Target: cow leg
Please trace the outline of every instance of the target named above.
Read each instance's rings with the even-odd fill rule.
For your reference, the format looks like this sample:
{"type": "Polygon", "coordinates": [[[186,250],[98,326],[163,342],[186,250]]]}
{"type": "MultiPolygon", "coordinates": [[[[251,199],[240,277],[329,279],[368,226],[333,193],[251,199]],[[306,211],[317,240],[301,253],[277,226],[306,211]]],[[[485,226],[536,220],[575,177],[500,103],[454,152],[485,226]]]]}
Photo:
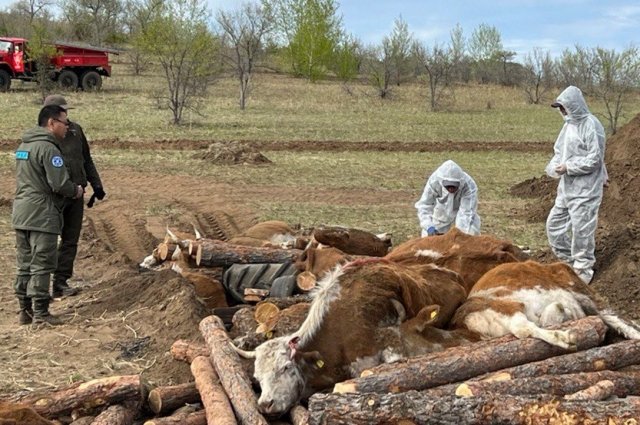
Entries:
{"type": "Polygon", "coordinates": [[[576,343],[576,337],[571,331],[551,330],[541,328],[533,322],[528,319],[523,313],[517,313],[504,324],[512,334],[519,338],[534,337],[542,340],[552,345],[558,346],[567,349],[575,347],[576,343]]]}
{"type": "Polygon", "coordinates": [[[554,303],[550,304],[545,308],[540,316],[539,321],[540,326],[545,327],[556,325],[563,323],[567,318],[567,313],[563,305],[559,301],[554,303]]]}

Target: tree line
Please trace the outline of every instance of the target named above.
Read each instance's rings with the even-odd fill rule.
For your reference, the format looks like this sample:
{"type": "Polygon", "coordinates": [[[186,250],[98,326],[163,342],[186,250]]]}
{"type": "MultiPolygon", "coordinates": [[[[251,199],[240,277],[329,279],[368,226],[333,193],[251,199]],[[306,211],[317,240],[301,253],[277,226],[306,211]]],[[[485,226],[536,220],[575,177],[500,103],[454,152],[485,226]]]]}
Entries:
{"type": "Polygon", "coordinates": [[[346,29],[342,21],[337,0],[266,0],[240,4],[233,10],[210,11],[203,0],[58,0],[18,0],[0,13],[0,34],[30,38],[87,42],[94,45],[120,48],[124,50],[135,74],[144,73],[149,63],[159,63],[166,81],[166,89],[156,94],[159,104],[171,110],[174,124],[179,124],[186,109],[197,111],[208,86],[224,73],[232,73],[239,85],[239,108],[246,109],[251,92],[252,78],[257,71],[268,70],[290,74],[313,82],[329,78],[341,80],[349,90],[349,82],[357,81],[369,83],[381,99],[392,99],[395,87],[411,82],[423,84],[425,107],[432,111],[446,111],[453,102],[456,88],[465,83],[496,84],[520,88],[528,102],[535,104],[549,101],[552,93],[567,85],[574,85],[603,102],[609,131],[614,134],[630,100],[640,87],[640,57],[638,48],[632,45],[620,51],[598,47],[591,48],[577,45],[553,59],[550,52],[536,47],[516,62],[516,53],[504,47],[500,31],[493,25],[481,23],[467,36],[460,24],[451,30],[448,42],[429,45],[417,39],[401,16],[396,18],[392,29],[378,44],[365,44],[346,29]],[[60,14],[52,13],[57,4],[60,14]]]}

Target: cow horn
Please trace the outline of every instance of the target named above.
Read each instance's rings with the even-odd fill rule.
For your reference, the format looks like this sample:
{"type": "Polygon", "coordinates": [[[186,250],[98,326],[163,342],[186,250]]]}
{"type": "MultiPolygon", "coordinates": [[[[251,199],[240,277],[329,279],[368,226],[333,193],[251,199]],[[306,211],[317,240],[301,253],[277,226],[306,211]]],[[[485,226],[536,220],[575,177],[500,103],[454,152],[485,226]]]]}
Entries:
{"type": "Polygon", "coordinates": [[[235,344],[230,343],[231,347],[235,350],[238,355],[246,359],[255,359],[256,355],[255,351],[246,351],[239,348],[234,345],[235,344]]]}
{"type": "Polygon", "coordinates": [[[168,225],[167,224],[166,231],[166,232],[172,242],[178,243],[179,241],[178,237],[169,229],[168,225]]]}

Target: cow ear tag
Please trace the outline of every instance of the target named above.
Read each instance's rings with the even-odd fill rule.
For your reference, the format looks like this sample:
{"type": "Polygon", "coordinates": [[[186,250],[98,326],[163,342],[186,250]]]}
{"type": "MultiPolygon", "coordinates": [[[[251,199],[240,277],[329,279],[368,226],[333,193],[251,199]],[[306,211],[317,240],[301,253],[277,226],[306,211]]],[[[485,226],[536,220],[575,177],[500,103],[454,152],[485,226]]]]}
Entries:
{"type": "Polygon", "coordinates": [[[433,319],[437,316],[438,312],[436,311],[432,311],[430,315],[430,318],[433,319]]]}
{"type": "Polygon", "coordinates": [[[322,368],[324,365],[325,364],[323,360],[318,360],[316,361],[316,365],[318,368],[322,368]]]}
{"type": "Polygon", "coordinates": [[[273,333],[274,332],[270,331],[266,333],[266,337],[267,339],[271,339],[273,337],[273,333]]]}

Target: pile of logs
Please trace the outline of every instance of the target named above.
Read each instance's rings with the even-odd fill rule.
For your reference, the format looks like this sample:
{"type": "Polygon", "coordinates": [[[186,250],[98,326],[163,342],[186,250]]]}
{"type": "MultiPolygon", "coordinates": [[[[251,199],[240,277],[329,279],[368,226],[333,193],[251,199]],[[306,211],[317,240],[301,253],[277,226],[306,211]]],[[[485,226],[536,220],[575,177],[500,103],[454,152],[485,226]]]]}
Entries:
{"type": "MultiPolygon", "coordinates": [[[[457,424],[502,423],[506,424],[591,423],[638,423],[640,411],[640,389],[640,372],[632,366],[640,364],[640,340],[627,340],[602,346],[607,329],[600,318],[594,316],[561,325],[559,329],[571,329],[576,336],[577,351],[571,352],[533,338],[519,339],[509,336],[459,347],[394,363],[381,365],[363,372],[360,377],[336,384],[332,393],[317,393],[308,400],[308,408],[298,405],[291,409],[288,418],[278,418],[277,424],[424,424],[428,423],[457,424]]],[[[180,385],[155,388],[149,391],[140,376],[116,376],[74,385],[48,394],[31,395],[15,401],[14,409],[29,410],[44,422],[27,422],[37,424],[96,424],[129,425],[135,422],[150,425],[185,424],[263,424],[274,423],[260,413],[250,375],[252,366],[236,354],[222,319],[213,315],[201,320],[200,328],[205,344],[179,340],[172,345],[170,352],[175,360],[189,362],[194,382],[180,385]]],[[[279,312],[270,305],[257,310],[255,317],[262,327],[269,327],[279,312]]],[[[0,423],[10,409],[6,403],[0,402],[0,423]]]]}

